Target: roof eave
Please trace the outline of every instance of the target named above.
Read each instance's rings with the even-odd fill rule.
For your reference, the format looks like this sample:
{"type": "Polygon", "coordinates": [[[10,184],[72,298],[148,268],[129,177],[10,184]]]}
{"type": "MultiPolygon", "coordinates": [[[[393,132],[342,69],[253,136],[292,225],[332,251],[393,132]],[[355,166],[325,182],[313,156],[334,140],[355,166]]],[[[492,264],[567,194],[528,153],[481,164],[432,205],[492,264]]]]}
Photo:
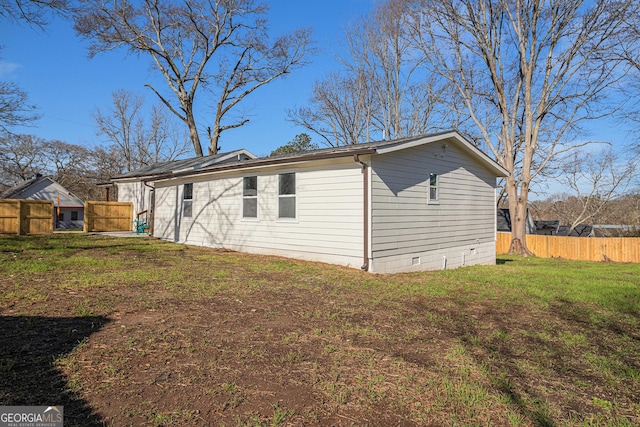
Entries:
{"type": "Polygon", "coordinates": [[[228,165],[206,168],[195,170],[179,172],[147,177],[144,181],[161,181],[171,179],[215,173],[232,170],[260,168],[270,166],[292,164],[312,161],[333,159],[338,158],[352,157],[357,154],[358,155],[376,154],[376,148],[368,148],[364,149],[358,149],[340,152],[336,152],[319,154],[304,154],[296,157],[268,158],[252,160],[228,165]]]}

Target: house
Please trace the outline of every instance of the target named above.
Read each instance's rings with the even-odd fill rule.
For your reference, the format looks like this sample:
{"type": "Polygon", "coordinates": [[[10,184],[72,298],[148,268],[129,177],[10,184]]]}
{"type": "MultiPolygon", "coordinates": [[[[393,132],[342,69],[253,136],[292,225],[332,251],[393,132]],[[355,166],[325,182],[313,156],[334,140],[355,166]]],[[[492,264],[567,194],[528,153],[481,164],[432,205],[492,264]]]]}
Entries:
{"type": "Polygon", "coordinates": [[[118,189],[118,201],[133,202],[133,212],[136,219],[150,220],[153,210],[153,186],[149,184],[157,176],[173,173],[181,173],[199,170],[207,167],[257,158],[247,150],[242,149],[231,152],[195,158],[162,162],[120,175],[111,179],[109,183],[103,186],[115,184],[118,189]]]}
{"type": "Polygon", "coordinates": [[[557,236],[580,237],[594,237],[593,227],[589,225],[577,225],[572,231],[570,226],[559,226],[556,233],[552,234],[557,236]]]}
{"type": "Polygon", "coordinates": [[[226,161],[200,162],[185,168],[167,164],[162,172],[153,168],[114,178],[121,201],[134,201],[140,209],[153,205],[153,236],[170,241],[344,265],[377,273],[388,273],[449,268],[475,264],[495,264],[496,242],[495,178],[507,176],[508,172],[456,132],[450,131],[425,136],[331,148],[265,158],[256,158],[244,153],[226,161]],[[144,206],[139,202],[143,187],[154,190],[144,206]]]}
{"type": "Polygon", "coordinates": [[[558,230],[560,226],[560,220],[534,220],[536,230],[535,234],[542,235],[556,235],[558,230]]]}
{"type": "MultiPolygon", "coordinates": [[[[502,232],[511,232],[512,223],[511,221],[510,212],[508,208],[497,208],[497,218],[496,227],[497,231],[502,232]]],[[[525,225],[525,230],[526,234],[536,234],[536,225],[532,218],[528,209],[527,210],[525,225]]]]}
{"type": "Polygon", "coordinates": [[[595,237],[640,237],[640,225],[628,225],[606,224],[593,224],[593,233],[595,237]]]}
{"type": "Polygon", "coordinates": [[[570,226],[565,226],[561,225],[559,220],[539,220],[535,221],[536,230],[535,234],[541,235],[579,237],[595,237],[594,227],[587,225],[578,225],[572,231],[570,226]],[[572,233],[569,233],[570,229],[572,233]]]}
{"type": "Polygon", "coordinates": [[[38,174],[34,178],[22,182],[0,194],[0,199],[20,199],[43,200],[50,200],[54,202],[54,227],[59,229],[82,228],[84,224],[84,202],[78,197],[61,185],[49,177],[38,174]]]}

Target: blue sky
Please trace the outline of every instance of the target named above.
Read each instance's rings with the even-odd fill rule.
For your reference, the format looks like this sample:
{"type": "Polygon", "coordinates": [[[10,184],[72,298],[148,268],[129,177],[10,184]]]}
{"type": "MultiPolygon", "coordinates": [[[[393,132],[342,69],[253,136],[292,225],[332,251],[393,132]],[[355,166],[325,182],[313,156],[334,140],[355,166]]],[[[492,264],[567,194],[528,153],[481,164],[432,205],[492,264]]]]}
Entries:
{"type": "MultiPolygon", "coordinates": [[[[31,103],[36,105],[41,118],[33,127],[14,129],[19,133],[33,134],[49,140],[55,139],[89,147],[104,144],[105,140],[98,136],[92,115],[96,109],[106,112],[112,107],[112,92],[121,89],[143,95],[147,106],[157,102],[156,96],[143,85],[150,82],[163,91],[167,86],[159,72],[152,68],[146,57],[127,56],[125,49],[98,55],[90,60],[87,56],[86,42],[75,35],[70,22],[53,17],[44,31],[21,23],[2,22],[0,29],[0,79],[14,82],[28,93],[31,103]]],[[[241,107],[249,113],[251,122],[241,128],[224,132],[220,144],[223,152],[245,147],[258,155],[265,155],[305,130],[286,121],[286,109],[304,105],[309,98],[314,82],[330,71],[340,69],[335,57],[338,51],[344,27],[350,20],[366,13],[374,5],[375,0],[325,0],[321,1],[289,0],[267,0],[270,7],[269,22],[273,35],[279,35],[301,27],[312,27],[319,52],[312,58],[312,64],[262,88],[244,100],[241,107]]],[[[207,126],[201,119],[200,127],[207,126]]]]}
{"type": "MultiPolygon", "coordinates": [[[[155,95],[143,85],[151,82],[159,89],[168,91],[166,83],[146,57],[127,56],[125,49],[98,55],[90,60],[87,56],[86,42],[75,35],[71,23],[60,19],[52,19],[44,31],[24,24],[3,22],[0,26],[0,44],[4,47],[0,52],[0,80],[13,81],[29,94],[31,102],[37,106],[42,117],[33,127],[14,129],[19,133],[33,134],[48,140],[59,140],[89,147],[108,143],[105,139],[96,135],[96,127],[92,116],[97,108],[107,113],[112,106],[112,92],[121,89],[144,96],[147,108],[158,101],[155,95]]],[[[251,122],[240,128],[224,132],[220,144],[223,152],[245,147],[258,156],[267,155],[274,149],[293,139],[295,135],[306,131],[286,121],[286,109],[306,105],[315,81],[341,67],[335,57],[339,52],[344,27],[351,20],[367,13],[377,0],[331,0],[317,1],[295,0],[267,0],[270,6],[269,21],[274,36],[303,27],[312,27],[318,52],[312,59],[312,64],[260,89],[242,102],[241,108],[249,113],[251,122]]],[[[624,150],[629,137],[625,130],[609,118],[591,124],[592,131],[587,139],[611,141],[618,150],[624,150]]],[[[559,191],[550,180],[541,180],[541,191],[551,193],[559,191]]],[[[198,118],[200,129],[211,123],[204,120],[210,111],[202,110],[198,118]]],[[[206,152],[206,141],[202,145],[206,152]]]]}

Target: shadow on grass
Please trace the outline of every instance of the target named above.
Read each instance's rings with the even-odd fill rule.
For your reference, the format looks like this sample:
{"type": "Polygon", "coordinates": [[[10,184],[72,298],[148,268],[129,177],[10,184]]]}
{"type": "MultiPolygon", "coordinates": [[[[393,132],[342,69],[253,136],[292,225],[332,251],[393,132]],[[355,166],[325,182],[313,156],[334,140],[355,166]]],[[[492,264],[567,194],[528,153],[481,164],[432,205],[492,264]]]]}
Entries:
{"type": "Polygon", "coordinates": [[[503,265],[513,261],[512,259],[496,258],[496,265],[503,265]]]}
{"type": "Polygon", "coordinates": [[[0,406],[48,406],[63,405],[65,426],[82,426],[95,427],[104,425],[100,418],[86,402],[70,388],[66,378],[55,368],[55,360],[68,354],[85,339],[110,321],[104,317],[75,317],[65,318],[30,316],[0,316],[0,406]]]}
{"type": "MultiPolygon", "coordinates": [[[[523,416],[525,420],[536,426],[543,427],[555,427],[557,424],[553,417],[547,402],[539,398],[532,398],[522,391],[521,386],[522,382],[526,381],[516,366],[516,361],[521,357],[515,354],[508,343],[501,344],[479,339],[481,333],[476,327],[476,322],[468,315],[462,314],[455,318],[453,329],[454,333],[459,337],[459,341],[478,365],[488,367],[488,372],[495,373],[490,375],[494,387],[506,398],[512,409],[523,416]]],[[[497,330],[508,330],[507,324],[509,319],[494,319],[497,330]]],[[[535,343],[534,347],[539,348],[545,347],[546,343],[534,339],[535,343]]]]}

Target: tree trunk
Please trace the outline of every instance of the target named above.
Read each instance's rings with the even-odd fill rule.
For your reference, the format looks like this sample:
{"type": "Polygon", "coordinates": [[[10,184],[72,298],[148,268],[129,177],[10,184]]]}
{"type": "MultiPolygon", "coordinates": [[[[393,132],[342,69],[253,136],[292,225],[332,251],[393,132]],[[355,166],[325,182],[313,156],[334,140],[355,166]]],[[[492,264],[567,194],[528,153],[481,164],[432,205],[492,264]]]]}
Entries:
{"type": "Polygon", "coordinates": [[[511,222],[512,241],[509,250],[508,254],[515,254],[525,256],[532,256],[535,254],[529,250],[526,241],[527,209],[527,205],[526,200],[518,199],[514,200],[509,197],[509,207],[511,222]]]}
{"type": "Polygon", "coordinates": [[[210,144],[208,151],[209,151],[209,155],[216,155],[220,148],[218,144],[220,137],[221,132],[219,118],[217,118],[214,126],[214,130],[212,132],[211,128],[207,128],[208,135],[210,144]]]}
{"type": "Polygon", "coordinates": [[[195,153],[196,157],[202,157],[203,153],[202,148],[196,126],[195,119],[193,115],[193,111],[189,108],[185,113],[185,120],[188,126],[189,130],[189,135],[194,148],[195,153]]]}
{"type": "Polygon", "coordinates": [[[530,256],[535,255],[527,248],[526,235],[528,193],[524,190],[528,189],[528,185],[523,184],[519,194],[518,184],[513,175],[506,177],[506,186],[508,198],[510,222],[512,238],[508,254],[515,254],[525,256],[530,256]]]}

